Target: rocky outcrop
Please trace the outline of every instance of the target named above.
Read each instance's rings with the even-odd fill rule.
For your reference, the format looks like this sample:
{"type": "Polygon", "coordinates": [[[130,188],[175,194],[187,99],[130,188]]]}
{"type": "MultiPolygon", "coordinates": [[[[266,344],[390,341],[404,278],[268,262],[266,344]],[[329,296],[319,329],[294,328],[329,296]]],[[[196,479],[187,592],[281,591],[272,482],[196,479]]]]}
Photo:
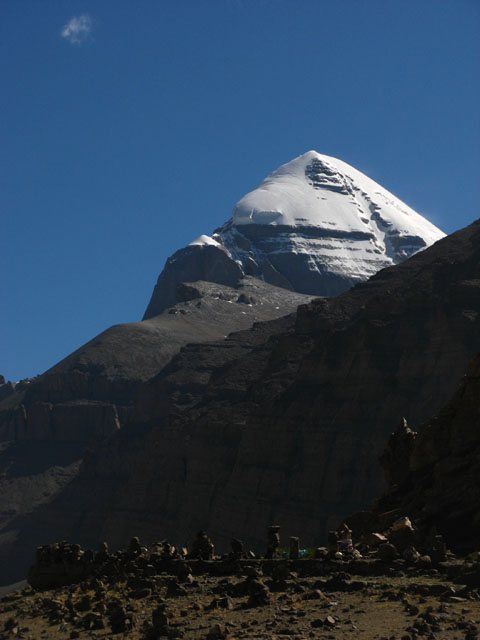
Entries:
{"type": "Polygon", "coordinates": [[[253,549],[262,545],[266,525],[277,524],[301,533],[306,546],[317,546],[345,514],[365,507],[383,488],[377,460],[393,423],[398,425],[404,415],[413,430],[440,409],[474,353],[480,349],[480,221],[396,266],[385,270],[340,297],[314,301],[299,308],[297,314],[264,323],[215,343],[186,345],[156,377],[138,389],[133,418],[108,444],[84,460],[82,473],[58,499],[37,515],[31,529],[47,541],[52,521],[55,525],[54,540],[66,532],[83,544],[94,544],[99,537],[121,546],[134,530],[150,541],[165,536],[180,543],[199,529],[208,529],[221,546],[236,533],[253,549]]]}
{"type": "Polygon", "coordinates": [[[480,532],[480,355],[476,355],[470,364],[450,402],[433,418],[421,425],[416,433],[409,430],[407,447],[405,447],[406,428],[402,426],[391,435],[381,460],[389,486],[387,491],[375,504],[372,514],[380,521],[385,511],[395,517],[408,515],[420,530],[427,534],[433,530],[445,536],[449,546],[462,551],[478,550],[480,532]]]}
{"type": "Polygon", "coordinates": [[[217,245],[206,245],[188,246],[179,250],[167,260],[166,264],[157,281],[149,304],[144,315],[144,321],[153,318],[176,303],[178,285],[187,282],[195,282],[199,280],[223,285],[235,288],[245,274],[238,264],[232,260],[225,249],[217,245]]]}
{"type": "Polygon", "coordinates": [[[66,403],[33,402],[28,405],[28,413],[24,404],[15,407],[10,411],[6,412],[1,427],[1,440],[7,442],[15,442],[27,440],[37,441],[74,442],[88,444],[95,440],[112,436],[120,426],[120,420],[116,405],[104,402],[79,400],[66,403]]]}
{"type": "Polygon", "coordinates": [[[14,385],[10,382],[5,380],[4,376],[0,374],[0,402],[9,396],[14,392],[14,385]]]}
{"type": "Polygon", "coordinates": [[[409,428],[404,417],[395,431],[390,437],[385,448],[380,457],[379,461],[384,471],[386,480],[389,485],[402,484],[408,478],[411,471],[410,460],[412,452],[415,446],[415,441],[417,433],[409,428]]]}

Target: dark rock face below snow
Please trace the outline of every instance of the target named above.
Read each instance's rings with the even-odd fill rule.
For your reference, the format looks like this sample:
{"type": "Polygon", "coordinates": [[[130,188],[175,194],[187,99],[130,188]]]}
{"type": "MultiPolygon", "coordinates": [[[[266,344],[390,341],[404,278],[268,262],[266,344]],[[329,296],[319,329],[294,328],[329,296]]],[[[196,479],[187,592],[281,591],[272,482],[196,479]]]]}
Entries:
{"type": "Polygon", "coordinates": [[[237,535],[254,549],[262,545],[266,526],[275,522],[289,532],[302,531],[302,541],[307,547],[324,543],[326,532],[340,522],[346,514],[365,508],[383,487],[378,459],[392,427],[405,416],[413,429],[438,411],[455,388],[473,353],[480,350],[480,298],[476,284],[480,275],[480,222],[476,223],[336,298],[317,300],[300,307],[296,315],[258,324],[223,341],[188,345],[154,378],[137,390],[133,419],[115,437],[84,460],[82,473],[57,499],[34,515],[34,529],[46,539],[57,539],[67,532],[82,544],[93,545],[102,537],[115,546],[124,544],[133,530],[147,541],[166,537],[178,543],[206,528],[221,546],[227,546],[231,535],[237,535]]]}

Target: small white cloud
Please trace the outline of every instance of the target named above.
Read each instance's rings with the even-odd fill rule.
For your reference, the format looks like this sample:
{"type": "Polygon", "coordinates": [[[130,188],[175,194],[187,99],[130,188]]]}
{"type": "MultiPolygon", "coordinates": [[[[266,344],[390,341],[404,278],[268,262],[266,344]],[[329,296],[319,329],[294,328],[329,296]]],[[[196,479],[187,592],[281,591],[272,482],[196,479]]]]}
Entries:
{"type": "Polygon", "coordinates": [[[80,44],[87,39],[91,32],[93,27],[93,22],[91,17],[87,15],[73,16],[68,23],[64,25],[61,31],[61,37],[65,39],[72,44],[80,44]]]}

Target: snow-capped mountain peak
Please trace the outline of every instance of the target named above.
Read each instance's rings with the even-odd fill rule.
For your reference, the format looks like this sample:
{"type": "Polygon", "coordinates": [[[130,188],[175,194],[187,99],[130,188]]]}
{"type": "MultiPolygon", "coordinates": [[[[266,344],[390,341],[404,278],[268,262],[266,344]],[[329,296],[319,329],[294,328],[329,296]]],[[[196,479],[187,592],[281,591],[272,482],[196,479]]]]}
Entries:
{"type": "MultiPolygon", "coordinates": [[[[203,235],[170,258],[157,286],[160,295],[165,295],[162,278],[187,281],[202,279],[229,285],[245,275],[254,276],[272,284],[303,293],[324,296],[338,295],[356,283],[367,279],[382,268],[398,263],[443,237],[444,233],[377,183],[345,162],[312,150],[281,166],[262,181],[257,188],[245,195],[234,207],[231,218],[210,236],[203,235]]],[[[167,297],[160,304],[156,304],[146,312],[150,314],[167,304],[167,297]]],[[[172,287],[168,284],[168,299],[172,298],[172,287]]]]}
{"type": "Polygon", "coordinates": [[[265,178],[255,190],[245,195],[234,207],[232,220],[235,225],[256,224],[270,224],[296,226],[332,227],[344,231],[370,231],[377,237],[379,226],[392,227],[400,234],[417,235],[423,239],[428,246],[444,235],[441,231],[381,186],[345,162],[313,151],[309,151],[284,165],[265,178]]]}

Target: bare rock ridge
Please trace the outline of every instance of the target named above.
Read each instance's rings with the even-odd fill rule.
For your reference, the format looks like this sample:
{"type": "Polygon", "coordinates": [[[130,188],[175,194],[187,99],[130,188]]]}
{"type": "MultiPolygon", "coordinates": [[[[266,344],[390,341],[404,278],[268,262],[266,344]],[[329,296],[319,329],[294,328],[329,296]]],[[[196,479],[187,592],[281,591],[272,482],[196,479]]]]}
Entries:
{"type": "MultiPolygon", "coordinates": [[[[230,335],[227,340],[185,346],[157,376],[138,388],[132,421],[84,460],[81,473],[57,498],[37,511],[22,530],[18,545],[31,548],[32,539],[54,540],[63,536],[93,547],[100,538],[121,547],[134,531],[147,541],[165,537],[181,544],[199,529],[208,529],[217,542],[226,546],[232,535],[241,537],[253,548],[261,546],[266,525],[276,523],[286,531],[301,532],[304,544],[315,547],[325,541],[326,533],[349,513],[362,509],[381,491],[383,484],[377,461],[391,430],[405,415],[413,430],[443,407],[474,353],[480,351],[480,221],[476,222],[398,265],[386,269],[337,298],[316,300],[299,308],[297,313],[230,335]]],[[[448,466],[441,480],[447,482],[448,466]]]]}
{"type": "Polygon", "coordinates": [[[309,151],[279,168],[271,174],[253,191],[245,195],[234,207],[231,219],[209,236],[203,235],[168,259],[164,269],[160,275],[144,318],[153,317],[174,303],[177,283],[184,281],[206,280],[234,287],[243,276],[250,275],[277,286],[314,296],[335,296],[347,290],[353,285],[367,279],[382,268],[396,264],[444,236],[442,232],[382,187],[349,165],[335,158],[309,151]]]}
{"type": "Polygon", "coordinates": [[[261,281],[247,277],[239,282],[236,289],[208,282],[184,283],[177,286],[176,301],[167,311],[148,321],[113,326],[95,338],[37,378],[15,385],[7,383],[5,397],[0,405],[0,440],[6,442],[22,440],[90,443],[93,438],[109,436],[128,418],[134,390],[140,382],[144,382],[159,372],[175,353],[185,344],[222,338],[230,332],[251,326],[254,322],[274,318],[295,310],[298,305],[307,301],[309,297],[271,286],[261,281]]]}

